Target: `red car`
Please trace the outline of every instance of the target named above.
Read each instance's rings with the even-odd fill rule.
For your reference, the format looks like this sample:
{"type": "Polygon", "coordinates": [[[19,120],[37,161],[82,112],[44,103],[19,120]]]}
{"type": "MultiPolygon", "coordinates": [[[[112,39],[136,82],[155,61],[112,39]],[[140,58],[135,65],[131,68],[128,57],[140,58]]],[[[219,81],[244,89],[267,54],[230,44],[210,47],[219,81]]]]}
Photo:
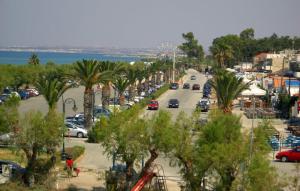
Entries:
{"type": "Polygon", "coordinates": [[[148,109],[150,110],[155,109],[153,110],[158,110],[159,106],[159,105],[158,101],[154,100],[151,100],[148,105],[148,109]]]}
{"type": "Polygon", "coordinates": [[[293,149],[279,152],[278,154],[277,152],[276,159],[278,159],[283,162],[292,161],[300,161],[300,146],[298,147],[297,147],[293,149]]]}

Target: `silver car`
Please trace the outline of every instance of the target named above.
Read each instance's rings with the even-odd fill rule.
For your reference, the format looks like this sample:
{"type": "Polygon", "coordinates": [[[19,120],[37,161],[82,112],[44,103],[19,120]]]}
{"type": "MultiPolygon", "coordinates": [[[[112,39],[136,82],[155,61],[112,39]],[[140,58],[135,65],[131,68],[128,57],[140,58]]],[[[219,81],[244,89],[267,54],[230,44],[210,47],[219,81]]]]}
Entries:
{"type": "Polygon", "coordinates": [[[87,130],[79,127],[78,126],[74,124],[69,122],[65,122],[66,128],[67,126],[67,131],[65,132],[65,136],[76,137],[80,138],[87,137],[87,130]]]}

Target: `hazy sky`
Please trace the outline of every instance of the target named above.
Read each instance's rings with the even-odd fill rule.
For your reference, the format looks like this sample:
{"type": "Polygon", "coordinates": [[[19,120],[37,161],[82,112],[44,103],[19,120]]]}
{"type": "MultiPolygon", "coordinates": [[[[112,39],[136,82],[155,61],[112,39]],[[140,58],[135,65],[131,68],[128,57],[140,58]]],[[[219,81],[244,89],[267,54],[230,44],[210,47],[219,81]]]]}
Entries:
{"type": "Polygon", "coordinates": [[[81,46],[139,48],[157,47],[163,42],[170,42],[177,44],[182,42],[182,33],[192,31],[206,50],[214,38],[230,33],[238,34],[244,29],[250,27],[254,28],[256,37],[270,36],[274,31],[279,35],[300,36],[300,0],[0,0],[0,46],[81,46]]]}

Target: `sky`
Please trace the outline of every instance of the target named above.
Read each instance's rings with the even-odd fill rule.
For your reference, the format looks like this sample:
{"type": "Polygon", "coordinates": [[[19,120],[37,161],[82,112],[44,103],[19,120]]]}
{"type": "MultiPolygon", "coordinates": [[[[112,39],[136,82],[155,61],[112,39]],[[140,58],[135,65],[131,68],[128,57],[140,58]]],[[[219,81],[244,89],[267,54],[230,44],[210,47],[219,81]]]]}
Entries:
{"type": "Polygon", "coordinates": [[[300,36],[300,0],[0,0],[0,47],[15,46],[41,46],[58,47],[62,46],[75,47],[106,47],[129,48],[159,48],[163,42],[178,45],[183,42],[182,33],[193,32],[198,41],[207,50],[214,38],[228,34],[238,34],[243,30],[250,27],[254,29],[256,38],[269,36],[275,33],[279,35],[300,36]]]}

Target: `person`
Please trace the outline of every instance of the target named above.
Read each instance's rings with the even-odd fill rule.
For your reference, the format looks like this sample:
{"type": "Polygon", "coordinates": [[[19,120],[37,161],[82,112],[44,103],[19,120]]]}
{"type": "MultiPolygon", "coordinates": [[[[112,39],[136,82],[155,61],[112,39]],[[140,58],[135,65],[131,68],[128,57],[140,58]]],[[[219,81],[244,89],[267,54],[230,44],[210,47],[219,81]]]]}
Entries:
{"type": "Polygon", "coordinates": [[[73,164],[74,163],[72,157],[68,156],[66,162],[66,166],[68,174],[68,176],[72,176],[73,164]]]}

